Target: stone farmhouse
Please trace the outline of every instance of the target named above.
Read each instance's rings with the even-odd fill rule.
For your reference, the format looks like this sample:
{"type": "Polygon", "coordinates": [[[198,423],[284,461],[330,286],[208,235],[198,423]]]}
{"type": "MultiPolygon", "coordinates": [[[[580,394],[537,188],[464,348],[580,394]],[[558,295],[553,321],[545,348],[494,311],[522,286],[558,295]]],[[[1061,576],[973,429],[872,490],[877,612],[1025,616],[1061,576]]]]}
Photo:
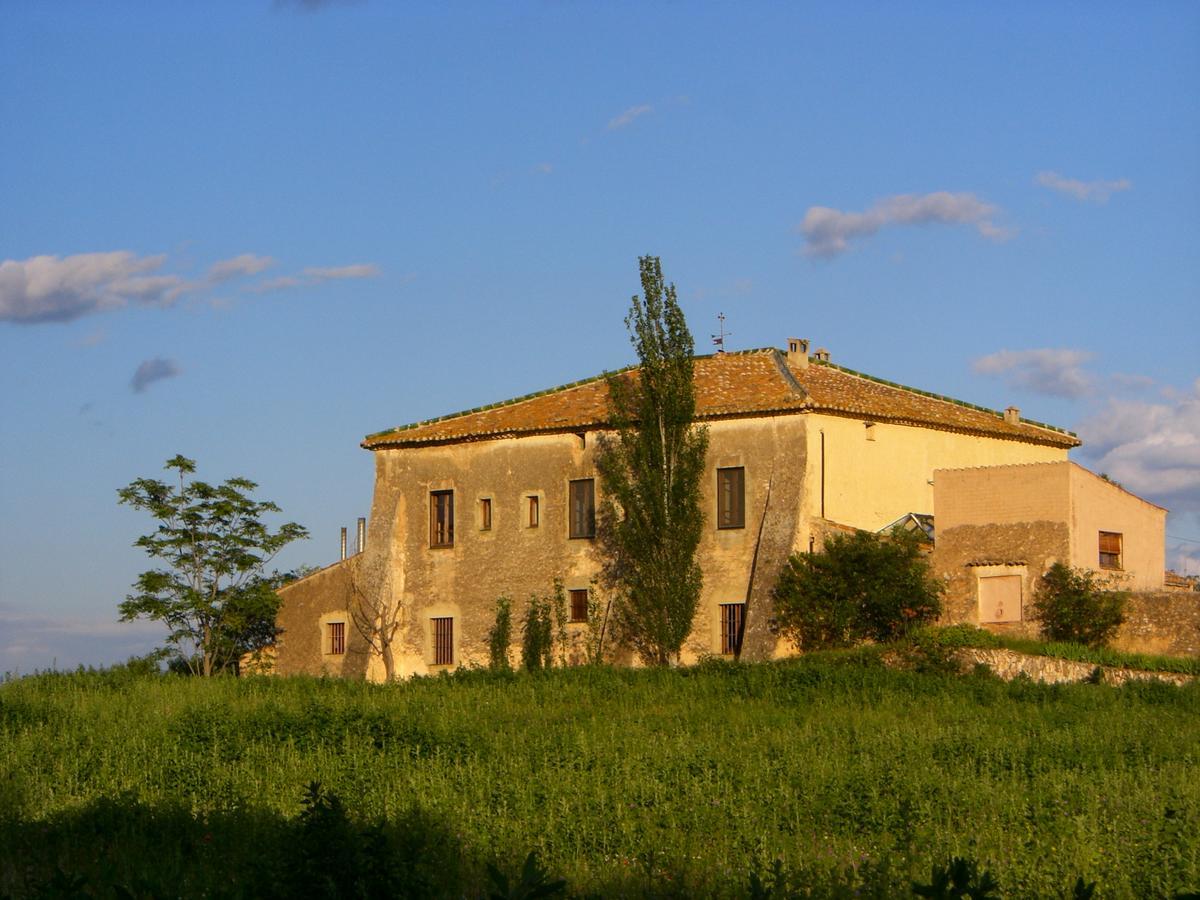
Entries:
{"type": "MultiPolygon", "coordinates": [[[[788,337],[787,348],[699,356],[695,366],[697,418],[709,427],[709,472],[703,486],[706,522],[699,552],[704,578],[702,601],[681,661],[740,651],[743,659],[767,659],[794,651],[773,629],[772,589],[788,553],[816,550],[833,530],[886,528],[900,518],[936,523],[935,571],[948,582],[948,619],[1026,631],[1033,581],[1054,560],[1112,571],[1138,589],[1163,589],[1164,511],[1067,461],[1068,451],[1081,443],[1074,434],[1024,419],[1012,406],[1002,413],[877,379],[834,364],[823,348],[810,355],[808,341],[788,337]]],[[[487,663],[487,639],[499,596],[510,596],[518,620],[527,597],[563,581],[575,635],[587,627],[600,566],[595,538],[596,439],[606,428],[607,382],[600,376],[513,400],[373,434],[361,441],[376,463],[369,538],[359,552],[283,588],[274,671],[381,678],[383,665],[352,623],[355,597],[370,596],[402,613],[391,647],[401,677],[487,663]]]]}
{"type": "MultiPolygon", "coordinates": [[[[1021,418],[1014,407],[1001,413],[873,378],[833,364],[824,349],[810,355],[807,341],[791,338],[785,350],[763,349],[696,358],[697,418],[709,427],[709,471],[702,488],[707,520],[699,551],[705,588],[682,662],[738,651],[744,659],[764,659],[793,652],[773,628],[771,595],[781,566],[791,552],[817,550],[830,530],[883,528],[908,514],[935,515],[939,535],[934,564],[951,586],[949,609],[956,620],[1024,624],[1032,581],[1053,558],[1134,575],[1138,586],[1162,588],[1163,511],[1067,462],[1068,451],[1081,443],[1072,433],[1021,418]]],[[[392,646],[399,676],[485,663],[497,597],[512,597],[516,622],[530,593],[546,594],[558,578],[567,592],[572,632],[586,629],[600,565],[596,543],[596,437],[606,429],[607,382],[600,376],[540,393],[370,435],[361,444],[374,454],[376,474],[366,547],[358,553],[283,588],[274,670],[382,678],[382,664],[354,626],[350,612],[356,596],[378,597],[403,613],[392,646]]]]}

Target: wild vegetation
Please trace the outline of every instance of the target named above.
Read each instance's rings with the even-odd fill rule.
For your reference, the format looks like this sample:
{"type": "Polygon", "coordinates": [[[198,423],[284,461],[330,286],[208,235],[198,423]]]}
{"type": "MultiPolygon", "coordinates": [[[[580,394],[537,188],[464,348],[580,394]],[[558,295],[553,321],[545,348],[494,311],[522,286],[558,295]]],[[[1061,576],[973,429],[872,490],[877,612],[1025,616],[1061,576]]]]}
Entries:
{"type": "Polygon", "coordinates": [[[643,296],[633,295],[626,324],[639,359],[636,377],[609,376],[609,420],[615,435],[600,435],[596,463],[602,491],[597,535],[604,560],[604,582],[613,591],[613,611],[618,640],[632,648],[647,665],[666,665],[676,660],[692,628],[702,584],[702,572],[695,557],[704,525],[700,487],[708,442],[707,428],[695,424],[694,344],[672,284],[665,282],[658,257],[645,256],[639,259],[643,296]]]}
{"type": "Polygon", "coordinates": [[[1114,589],[1108,581],[1092,570],[1073,568],[1056,561],[1040,578],[1033,605],[1035,619],[1040,622],[1041,635],[1051,641],[1076,643],[1091,647],[1102,647],[1114,636],[1124,621],[1124,609],[1129,592],[1114,589]]]}
{"type": "Polygon", "coordinates": [[[881,648],[861,648],[769,664],[712,663],[689,669],[557,668],[528,673],[469,672],[390,685],[304,679],[198,679],[118,670],[32,676],[0,685],[0,897],[56,894],[227,896],[534,896],[559,880],[572,896],[912,896],[952,896],[955,884],[999,884],[981,896],[1064,896],[1095,881],[1097,897],[1163,897],[1200,886],[1200,685],[1056,686],[886,669],[881,648]]]}
{"type": "Polygon", "coordinates": [[[865,640],[880,642],[898,639],[914,628],[934,621],[941,611],[942,584],[933,579],[917,535],[899,530],[888,536],[858,530],[851,534],[830,536],[820,552],[793,554],[784,566],[775,593],[775,609],[780,630],[804,649],[847,647],[865,640]]]}
{"type": "Polygon", "coordinates": [[[154,531],[134,543],[162,565],[139,575],[134,592],[119,606],[122,621],[144,618],[164,622],[170,630],[162,655],[173,655],[179,664],[204,677],[225,669],[235,669],[241,655],[260,651],[276,639],[275,617],[280,602],[275,590],[291,576],[265,572],[268,562],[288,543],[308,536],[304,527],[290,521],[273,533],[261,519],[280,510],[274,502],[254,500],[251,495],[257,483],[237,476],[215,486],[194,478],[196,462],[179,455],[167,461],[164,468],[174,471],[178,485],[141,477],[118,491],[119,503],[148,512],[158,522],[154,531]]]}

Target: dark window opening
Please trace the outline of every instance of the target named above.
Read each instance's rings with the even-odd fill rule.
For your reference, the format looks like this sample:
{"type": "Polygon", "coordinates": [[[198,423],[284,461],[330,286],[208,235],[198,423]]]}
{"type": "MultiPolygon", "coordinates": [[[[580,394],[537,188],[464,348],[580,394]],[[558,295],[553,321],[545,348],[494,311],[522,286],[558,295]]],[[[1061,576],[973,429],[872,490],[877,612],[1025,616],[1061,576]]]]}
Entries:
{"type": "Polygon", "coordinates": [[[717,469],[717,528],[722,529],[745,528],[745,502],[744,467],[733,467],[717,469]]]}
{"type": "Polygon", "coordinates": [[[490,498],[483,498],[480,502],[480,530],[486,531],[491,529],[492,525],[492,502],[490,498]]]}
{"type": "Polygon", "coordinates": [[[1099,564],[1102,569],[1122,570],[1122,534],[1102,531],[1099,534],[1099,564]]]}
{"type": "Polygon", "coordinates": [[[328,622],[329,653],[335,655],[340,655],[345,653],[345,623],[341,622],[328,622]]]}
{"type": "Polygon", "coordinates": [[[570,621],[574,623],[584,623],[588,621],[588,603],[589,591],[586,589],[573,589],[569,591],[570,609],[570,621]]]}
{"type": "Polygon", "coordinates": [[[454,540],[454,505],[453,490],[430,492],[430,547],[444,547],[453,546],[454,540]]]}
{"type": "Polygon", "coordinates": [[[453,617],[448,617],[432,618],[433,632],[433,665],[453,665],[453,617]]]}
{"type": "Polygon", "coordinates": [[[539,497],[536,495],[531,495],[527,497],[528,503],[528,527],[535,528],[539,526],[540,520],[539,497]]]}
{"type": "Polygon", "coordinates": [[[570,515],[569,538],[594,538],[596,533],[595,510],[595,494],[594,479],[582,479],[569,482],[569,503],[570,515]]]}
{"type": "Polygon", "coordinates": [[[745,603],[722,603],[720,607],[721,637],[721,654],[726,655],[737,655],[740,650],[744,618],[743,616],[745,603]]]}

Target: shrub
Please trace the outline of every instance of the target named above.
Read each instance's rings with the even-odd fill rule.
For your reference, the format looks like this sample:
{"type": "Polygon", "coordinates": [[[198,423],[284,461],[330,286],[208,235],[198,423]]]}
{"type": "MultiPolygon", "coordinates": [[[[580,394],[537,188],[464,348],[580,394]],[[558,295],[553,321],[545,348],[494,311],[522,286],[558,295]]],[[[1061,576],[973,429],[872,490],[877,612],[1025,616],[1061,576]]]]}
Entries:
{"type": "Polygon", "coordinates": [[[775,591],[775,610],[780,629],[805,649],[847,646],[860,640],[891,641],[906,634],[911,628],[931,622],[940,614],[942,585],[932,579],[917,536],[901,532],[885,537],[865,531],[830,537],[821,553],[793,554],[785,566],[775,591]]]}
{"type": "Polygon", "coordinates": [[[1128,595],[1126,591],[1112,590],[1109,582],[1090,570],[1073,568],[1057,561],[1040,579],[1033,603],[1034,617],[1040,624],[1042,636],[1048,640],[1070,642],[1096,647],[1107,643],[1125,620],[1124,609],[1128,595]]]}
{"type": "Polygon", "coordinates": [[[489,657],[489,668],[494,671],[511,671],[511,665],[509,659],[508,652],[511,641],[511,600],[507,597],[503,596],[497,599],[495,622],[488,635],[489,657]]]}

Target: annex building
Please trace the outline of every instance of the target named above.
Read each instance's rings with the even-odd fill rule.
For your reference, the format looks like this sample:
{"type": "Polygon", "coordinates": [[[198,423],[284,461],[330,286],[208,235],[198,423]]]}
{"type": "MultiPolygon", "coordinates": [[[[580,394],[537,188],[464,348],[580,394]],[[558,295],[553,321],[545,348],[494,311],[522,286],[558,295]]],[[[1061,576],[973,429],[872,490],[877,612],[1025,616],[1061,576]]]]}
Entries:
{"type": "MultiPolygon", "coordinates": [[[[952,512],[957,549],[943,560],[957,597],[949,607],[961,621],[986,621],[997,608],[978,601],[979,590],[1024,604],[1046,558],[1097,563],[1088,541],[1122,540],[1118,553],[1145,568],[1147,583],[1162,579],[1162,512],[1156,506],[1111,525],[1087,473],[1067,461],[1067,453],[1081,442],[1069,432],[1021,418],[1015,408],[998,412],[891,383],[835,365],[823,349],[810,355],[807,341],[792,338],[785,349],[761,349],[696,358],[697,419],[709,427],[708,473],[704,479],[705,529],[698,553],[705,580],[700,606],[681,662],[734,651],[740,637],[742,658],[761,659],[793,652],[773,631],[771,594],[782,565],[791,552],[818,549],[830,530],[879,530],[909,514],[943,516],[939,504],[952,512]],[[1051,501],[1027,476],[1058,484],[1052,519],[1065,525],[1078,520],[1070,497],[1100,511],[1069,535],[1043,539],[1036,559],[998,537],[974,554],[963,544],[988,524],[988,496],[1007,492],[1051,501]],[[955,504],[943,490],[982,473],[994,481],[975,492],[980,502],[955,504]],[[1141,532],[1159,549],[1143,549],[1141,532]]],[[[546,594],[558,578],[566,589],[572,630],[586,629],[600,567],[596,544],[596,437],[606,429],[608,382],[599,376],[539,393],[370,435],[361,444],[374,455],[376,476],[365,549],[283,588],[274,669],[281,674],[308,672],[382,678],[383,664],[354,627],[350,612],[357,597],[370,597],[400,612],[392,649],[399,676],[488,662],[487,638],[499,596],[512,598],[515,623],[531,593],[546,594]]],[[[1033,512],[1018,503],[1000,525],[1017,529],[1033,512]]],[[[1127,512],[1124,496],[1108,506],[1127,512]]]]}

